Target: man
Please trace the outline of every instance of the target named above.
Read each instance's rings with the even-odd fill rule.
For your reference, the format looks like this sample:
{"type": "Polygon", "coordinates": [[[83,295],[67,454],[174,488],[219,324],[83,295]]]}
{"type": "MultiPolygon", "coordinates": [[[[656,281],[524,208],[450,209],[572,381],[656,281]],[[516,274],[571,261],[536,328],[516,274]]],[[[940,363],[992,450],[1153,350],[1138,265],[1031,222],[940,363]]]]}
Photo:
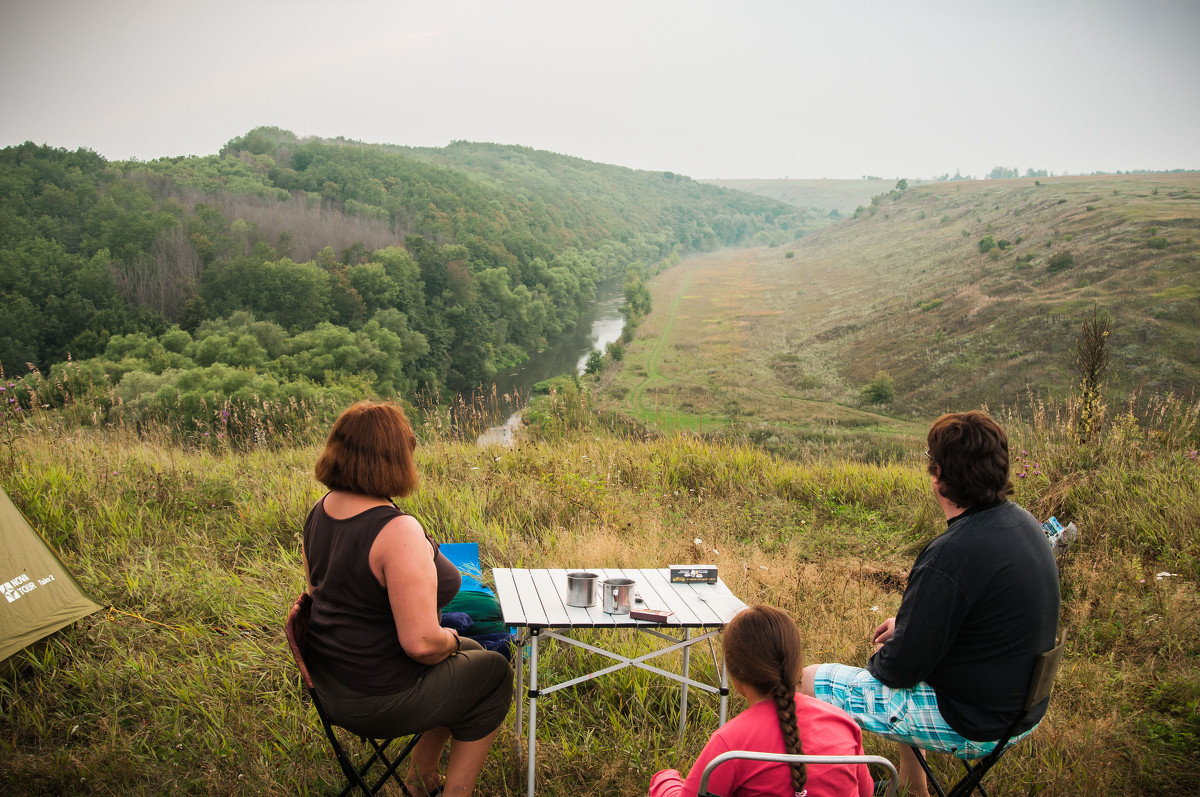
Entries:
{"type": "MultiPolygon", "coordinates": [[[[908,745],[976,758],[987,754],[1020,713],[1036,656],[1054,646],[1059,612],[1059,584],[1053,553],[1039,522],[1028,512],[1007,499],[1010,493],[1008,440],[1002,429],[983,411],[943,415],[928,432],[928,468],[934,495],[945,514],[948,529],[925,546],[914,564],[897,614],[874,631],[875,651],[865,669],[837,664],[812,665],[804,669],[802,691],[846,710],[866,730],[901,742],[900,783],[910,794],[927,795],[926,776],[908,745]]],[[[1045,702],[1033,713],[1033,721],[1018,727],[1016,740],[1030,731],[1046,712],[1045,702]]]]}

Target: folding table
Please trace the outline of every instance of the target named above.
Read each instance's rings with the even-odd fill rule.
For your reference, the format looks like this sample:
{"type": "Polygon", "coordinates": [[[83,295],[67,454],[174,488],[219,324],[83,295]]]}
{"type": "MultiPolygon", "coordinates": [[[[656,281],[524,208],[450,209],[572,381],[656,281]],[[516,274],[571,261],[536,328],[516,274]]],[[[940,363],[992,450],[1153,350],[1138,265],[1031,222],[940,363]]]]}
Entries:
{"type": "MultiPolygon", "coordinates": [[[[690,675],[690,654],[692,645],[711,639],[745,606],[719,578],[716,584],[671,584],[668,569],[585,569],[604,578],[628,578],[635,581],[635,592],[643,601],[633,603],[634,608],[664,609],[673,613],[664,623],[636,620],[625,614],[606,614],[600,605],[587,608],[566,606],[567,580],[568,569],[519,569],[497,568],[491,570],[505,625],[520,629],[520,645],[530,645],[528,696],[529,723],[527,788],[529,797],[534,796],[537,705],[538,697],[632,666],[681,683],[679,734],[681,740],[685,729],[689,686],[719,695],[719,725],[725,723],[729,690],[727,670],[720,665],[719,685],[697,681],[690,675]],[[538,642],[544,635],[617,661],[581,676],[538,689],[538,642]],[[582,629],[607,630],[624,628],[641,631],[670,644],[634,659],[571,637],[569,632],[582,629]],[[673,673],[646,662],[652,659],[676,651],[682,651],[682,673],[673,673]]],[[[518,700],[516,736],[521,737],[523,704],[518,700]]],[[[524,655],[516,656],[518,684],[523,681],[524,655]]]]}

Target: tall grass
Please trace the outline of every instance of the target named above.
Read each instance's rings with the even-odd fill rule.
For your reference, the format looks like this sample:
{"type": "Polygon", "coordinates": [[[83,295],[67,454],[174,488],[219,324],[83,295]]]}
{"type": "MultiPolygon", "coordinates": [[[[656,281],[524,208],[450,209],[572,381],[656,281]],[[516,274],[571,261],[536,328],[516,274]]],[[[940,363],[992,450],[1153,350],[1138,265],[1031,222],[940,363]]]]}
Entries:
{"type": "MultiPolygon", "coordinates": [[[[281,630],[286,608],[303,586],[299,553],[300,522],[322,490],[310,474],[322,429],[300,430],[271,450],[181,445],[172,428],[73,426],[55,410],[37,408],[5,419],[0,483],[97,601],[112,608],[74,624],[23,655],[21,673],[0,683],[0,782],[24,794],[321,794],[341,781],[311,708],[304,704],[281,630]]],[[[406,504],[439,539],[479,541],[485,573],[490,566],[649,567],[675,562],[714,562],[733,591],[748,602],[769,602],[790,612],[802,627],[808,661],[865,661],[871,628],[896,609],[913,555],[944,526],[931,498],[920,445],[874,465],[822,453],[786,460],[741,442],[690,435],[649,436],[620,428],[579,408],[584,399],[566,389],[547,399],[540,427],[513,448],[477,447],[466,430],[420,424],[422,489],[406,504]]],[[[1061,559],[1064,622],[1074,630],[1047,721],[988,777],[992,794],[1194,794],[1200,787],[1196,768],[1200,671],[1195,529],[1200,525],[1197,404],[1170,397],[1151,397],[1107,416],[1094,438],[1080,439],[1069,405],[1047,401],[1001,415],[1027,465],[1015,498],[1043,518],[1051,512],[1080,526],[1081,538],[1061,559]]],[[[627,669],[542,700],[538,761],[539,794],[642,794],[652,773],[665,765],[686,768],[716,724],[716,701],[693,694],[686,741],[675,747],[678,689],[665,680],[627,669]]],[[[523,794],[523,759],[509,724],[493,748],[479,794],[523,794]]],[[[549,677],[577,675],[584,666],[579,649],[545,644],[538,664],[549,677]]],[[[625,634],[609,641],[628,655],[648,650],[647,642],[625,634]]],[[[894,745],[868,738],[868,750],[897,759],[894,745]]],[[[710,677],[716,671],[707,654],[692,663],[710,677]]]]}

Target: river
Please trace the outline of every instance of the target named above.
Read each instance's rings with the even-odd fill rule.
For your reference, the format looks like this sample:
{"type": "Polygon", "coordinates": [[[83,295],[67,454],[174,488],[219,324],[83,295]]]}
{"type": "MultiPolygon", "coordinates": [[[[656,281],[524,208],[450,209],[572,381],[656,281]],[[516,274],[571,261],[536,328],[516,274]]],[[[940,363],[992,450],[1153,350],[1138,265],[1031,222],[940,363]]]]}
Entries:
{"type": "MultiPolygon", "coordinates": [[[[596,298],[587,306],[575,327],[564,332],[554,344],[535,354],[515,369],[496,374],[496,394],[519,396],[526,401],[533,386],[538,382],[565,374],[582,374],[590,352],[596,349],[603,351],[607,344],[619,339],[623,325],[620,308],[623,303],[623,281],[618,278],[598,283],[596,290],[596,298]]],[[[508,415],[502,423],[487,428],[476,440],[482,446],[497,444],[505,446],[512,445],[515,431],[520,423],[521,415],[520,411],[508,415]]]]}

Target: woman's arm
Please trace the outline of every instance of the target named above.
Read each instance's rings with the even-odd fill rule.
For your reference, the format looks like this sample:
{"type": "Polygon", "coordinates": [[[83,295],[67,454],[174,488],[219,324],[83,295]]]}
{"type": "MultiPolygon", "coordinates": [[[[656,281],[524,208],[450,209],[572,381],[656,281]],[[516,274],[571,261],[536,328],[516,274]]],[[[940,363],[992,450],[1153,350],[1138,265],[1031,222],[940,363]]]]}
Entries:
{"type": "Polygon", "coordinates": [[[432,548],[416,518],[407,515],[393,519],[380,532],[372,546],[369,556],[372,571],[378,574],[387,591],[400,644],[411,658],[423,664],[432,665],[444,660],[459,651],[458,633],[439,626],[436,602],[437,580],[432,548]]]}

